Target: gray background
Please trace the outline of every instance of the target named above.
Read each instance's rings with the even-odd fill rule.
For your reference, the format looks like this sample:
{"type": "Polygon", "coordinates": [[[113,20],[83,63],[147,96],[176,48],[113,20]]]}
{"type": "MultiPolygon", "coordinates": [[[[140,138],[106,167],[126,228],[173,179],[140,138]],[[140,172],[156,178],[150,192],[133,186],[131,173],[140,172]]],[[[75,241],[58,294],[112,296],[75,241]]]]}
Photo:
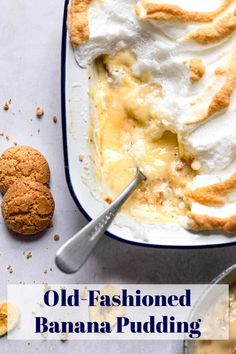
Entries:
{"type": "MultiPolygon", "coordinates": [[[[51,187],[56,203],[56,211],[54,221],[54,227],[39,237],[22,238],[14,236],[7,231],[0,217],[0,299],[6,299],[7,283],[30,282],[77,283],[207,283],[221,271],[235,262],[236,256],[236,247],[200,250],[164,250],[135,247],[104,237],[84,267],[78,274],[67,276],[58,271],[54,264],[54,255],[59,246],[75,232],[84,225],[86,221],[77,210],[68,191],[64,175],[60,112],[60,67],[61,31],[64,1],[54,0],[0,0],[0,106],[12,97],[12,104],[8,113],[0,109],[0,130],[10,137],[9,141],[0,136],[0,153],[15,142],[34,146],[44,153],[49,162],[52,174],[51,187]],[[45,116],[39,121],[35,116],[36,106],[44,106],[45,116]],[[23,254],[24,251],[31,251],[33,256],[29,261],[23,254]],[[58,243],[52,240],[56,232],[62,237],[58,243]],[[57,125],[52,122],[52,115],[57,115],[59,119],[57,125]],[[11,264],[14,271],[9,275],[7,268],[11,264]],[[52,271],[45,274],[43,269],[52,267],[52,271]]],[[[11,342],[4,338],[0,338],[0,354],[31,353],[93,353],[143,353],[178,354],[182,353],[182,343],[167,341],[151,342],[136,341],[96,342],[88,341],[48,342],[44,341],[36,342],[11,342]]]]}

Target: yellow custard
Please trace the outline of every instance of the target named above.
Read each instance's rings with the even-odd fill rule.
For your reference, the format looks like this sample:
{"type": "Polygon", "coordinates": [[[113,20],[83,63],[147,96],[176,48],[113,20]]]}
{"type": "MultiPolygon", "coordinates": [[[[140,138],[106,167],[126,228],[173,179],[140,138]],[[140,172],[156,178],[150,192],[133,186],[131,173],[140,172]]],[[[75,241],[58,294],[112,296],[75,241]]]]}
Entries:
{"type": "Polygon", "coordinates": [[[94,64],[97,76],[97,85],[94,95],[96,107],[98,124],[95,138],[98,152],[97,160],[97,169],[100,182],[107,187],[107,193],[104,198],[108,197],[112,200],[125,188],[135,175],[136,167],[141,168],[147,177],[147,181],[143,182],[133,195],[129,199],[123,208],[124,212],[143,220],[168,222],[185,215],[188,210],[188,204],[185,198],[187,184],[192,181],[195,173],[181,157],[179,149],[178,138],[176,134],[170,131],[166,131],[161,124],[160,113],[158,109],[158,102],[163,94],[161,85],[149,82],[151,74],[145,73],[141,78],[134,75],[130,67],[137,61],[130,51],[126,50],[120,52],[113,57],[103,56],[97,59],[94,64]],[[157,103],[157,108],[153,110],[153,102],[157,103]]]}

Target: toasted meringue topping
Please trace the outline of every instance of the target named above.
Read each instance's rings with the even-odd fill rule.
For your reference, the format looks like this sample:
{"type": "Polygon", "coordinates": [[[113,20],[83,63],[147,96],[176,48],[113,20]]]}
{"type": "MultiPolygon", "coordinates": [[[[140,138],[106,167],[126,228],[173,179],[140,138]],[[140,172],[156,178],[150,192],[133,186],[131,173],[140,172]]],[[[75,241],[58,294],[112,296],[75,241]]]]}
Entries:
{"type": "Polygon", "coordinates": [[[191,59],[189,64],[190,72],[190,79],[192,83],[198,82],[203,76],[205,72],[205,67],[203,62],[202,59],[194,58],[192,59],[191,59]]]}
{"type": "Polygon", "coordinates": [[[167,2],[159,0],[140,0],[136,7],[137,15],[142,18],[146,18],[158,20],[163,21],[179,21],[183,23],[188,22],[200,22],[204,23],[213,21],[214,19],[226,10],[233,1],[234,0],[226,0],[218,1],[218,8],[217,5],[217,1],[208,1],[207,4],[208,8],[204,7],[207,5],[202,4],[203,9],[196,9],[199,5],[199,1],[185,1],[181,0],[177,1],[169,1],[167,2]]]}
{"type": "MultiPolygon", "coordinates": [[[[236,39],[236,0],[197,1],[193,0],[128,0],[107,0],[103,1],[71,0],[76,11],[71,13],[69,24],[72,41],[75,45],[81,45],[75,49],[76,58],[81,66],[85,66],[99,56],[105,54],[112,56],[124,49],[130,50],[136,59],[131,64],[132,75],[141,80],[145,77],[148,84],[158,90],[158,100],[154,94],[150,94],[147,106],[128,99],[125,105],[127,112],[131,112],[135,118],[145,121],[150,112],[158,112],[159,118],[150,130],[150,136],[155,130],[163,132],[168,130],[177,135],[182,157],[189,161],[205,183],[198,186],[199,176],[192,182],[190,197],[192,210],[190,215],[191,223],[190,227],[196,229],[208,229],[221,228],[227,231],[236,230],[235,214],[234,190],[234,174],[236,170],[236,39]],[[77,11],[82,17],[75,16],[77,11]]],[[[115,80],[121,80],[118,71],[114,75],[115,80]]]]}
{"type": "Polygon", "coordinates": [[[199,28],[195,31],[194,31],[187,36],[186,35],[186,39],[194,40],[200,44],[205,45],[216,42],[222,40],[228,36],[230,36],[236,29],[236,17],[235,10],[233,13],[225,16],[217,21],[211,23],[210,25],[199,28]]]}

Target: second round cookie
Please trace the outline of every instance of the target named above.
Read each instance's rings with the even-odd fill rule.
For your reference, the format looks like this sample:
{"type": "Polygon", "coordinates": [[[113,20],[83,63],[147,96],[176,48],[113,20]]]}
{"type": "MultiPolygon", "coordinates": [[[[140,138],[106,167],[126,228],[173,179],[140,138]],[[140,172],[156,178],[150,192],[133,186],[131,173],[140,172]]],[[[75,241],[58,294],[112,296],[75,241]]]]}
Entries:
{"type": "Polygon", "coordinates": [[[50,225],[53,216],[55,204],[51,193],[46,186],[38,182],[35,182],[28,178],[16,182],[10,187],[4,196],[2,204],[2,213],[5,221],[9,229],[17,233],[25,235],[31,235],[42,231],[50,225]]]}

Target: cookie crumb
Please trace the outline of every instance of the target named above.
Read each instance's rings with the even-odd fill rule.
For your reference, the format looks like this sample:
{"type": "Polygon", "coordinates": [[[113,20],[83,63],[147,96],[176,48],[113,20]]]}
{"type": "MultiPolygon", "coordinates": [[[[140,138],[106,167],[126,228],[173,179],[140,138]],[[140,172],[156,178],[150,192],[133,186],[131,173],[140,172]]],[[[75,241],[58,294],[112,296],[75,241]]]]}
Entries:
{"type": "Polygon", "coordinates": [[[8,135],[5,137],[8,142],[10,139],[10,137],[8,135]]]}
{"type": "Polygon", "coordinates": [[[13,273],[13,269],[11,265],[10,264],[7,268],[7,269],[10,274],[13,273]]]}
{"type": "Polygon", "coordinates": [[[17,146],[19,144],[17,142],[13,142],[14,146],[17,146]]]}
{"type": "Polygon", "coordinates": [[[52,118],[54,123],[56,124],[58,120],[57,116],[53,116],[53,118],[52,118]]]}
{"type": "Polygon", "coordinates": [[[46,267],[43,272],[45,273],[43,274],[47,274],[48,271],[46,267]]]}
{"type": "Polygon", "coordinates": [[[59,241],[60,240],[60,236],[57,234],[55,234],[54,237],[54,241],[59,241]]]}
{"type": "Polygon", "coordinates": [[[185,166],[185,163],[182,161],[178,161],[176,164],[175,169],[177,172],[182,171],[185,166]]]}
{"type": "Polygon", "coordinates": [[[10,98],[8,102],[9,106],[12,102],[12,99],[10,98]]]}
{"type": "Polygon", "coordinates": [[[9,103],[6,102],[3,106],[3,109],[6,111],[10,110],[9,109],[9,103]]]}
{"type": "Polygon", "coordinates": [[[36,115],[39,119],[40,118],[44,115],[44,109],[41,107],[37,107],[36,111],[36,115]]]}
{"type": "Polygon", "coordinates": [[[46,282],[43,283],[44,287],[44,292],[45,292],[51,289],[51,286],[46,282]]]}
{"type": "Polygon", "coordinates": [[[64,342],[68,340],[68,335],[69,337],[68,333],[62,333],[59,335],[59,339],[63,342],[64,342]]]}
{"type": "Polygon", "coordinates": [[[30,250],[26,255],[26,259],[28,259],[32,258],[32,252],[30,250]]]}
{"type": "Polygon", "coordinates": [[[104,199],[106,203],[111,204],[112,203],[112,199],[109,197],[107,197],[104,199]]]}
{"type": "Polygon", "coordinates": [[[85,157],[81,154],[79,154],[79,161],[82,162],[83,162],[84,158],[85,157]]]}

